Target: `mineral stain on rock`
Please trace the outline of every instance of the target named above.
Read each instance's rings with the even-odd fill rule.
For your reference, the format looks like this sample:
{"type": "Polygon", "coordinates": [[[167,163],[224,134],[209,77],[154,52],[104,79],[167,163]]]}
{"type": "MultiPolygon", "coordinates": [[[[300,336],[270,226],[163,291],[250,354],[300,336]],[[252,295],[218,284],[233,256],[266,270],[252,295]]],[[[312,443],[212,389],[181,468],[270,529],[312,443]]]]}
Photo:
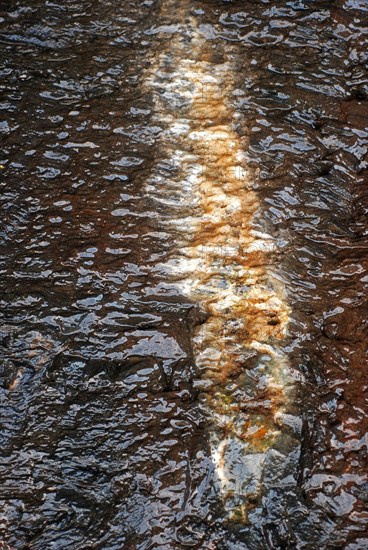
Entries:
{"type": "Polygon", "coordinates": [[[236,84],[238,48],[221,46],[206,39],[206,34],[193,16],[189,2],[163,4],[162,13],[174,13],[180,24],[172,26],[172,39],[149,70],[146,83],[154,97],[154,118],[164,129],[161,135],[160,147],[168,165],[172,163],[175,174],[160,173],[161,158],[147,187],[147,193],[166,207],[165,227],[171,226],[178,238],[169,259],[161,268],[184,294],[199,304],[205,315],[205,321],[196,327],[193,336],[194,357],[200,378],[196,384],[204,390],[200,397],[210,423],[209,434],[211,453],[222,497],[230,518],[247,521],[247,508],[260,497],[262,469],[267,452],[276,441],[282,446],[281,424],[276,422],[275,414],[280,420],[291,396],[293,383],[286,355],[279,345],[279,340],[285,340],[289,313],[283,285],[271,274],[270,265],[276,246],[273,236],[254,230],[253,219],[259,205],[247,164],[247,139],[239,136],[235,130],[238,115],[231,103],[236,84]]]}

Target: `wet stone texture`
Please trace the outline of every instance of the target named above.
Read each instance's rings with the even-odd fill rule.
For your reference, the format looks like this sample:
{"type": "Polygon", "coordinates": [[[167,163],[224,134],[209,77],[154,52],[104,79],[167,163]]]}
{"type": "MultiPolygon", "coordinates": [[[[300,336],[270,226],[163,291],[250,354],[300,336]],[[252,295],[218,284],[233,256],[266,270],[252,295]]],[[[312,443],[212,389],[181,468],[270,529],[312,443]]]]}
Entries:
{"type": "MultiPolygon", "coordinates": [[[[367,28],[368,6],[366,0],[306,1],[156,1],[134,2],[3,0],[0,6],[1,260],[0,397],[1,401],[0,506],[0,548],[22,550],[207,549],[211,550],[330,549],[363,550],[368,547],[367,418],[367,342],[368,226],[367,158],[368,128],[367,28]],[[155,91],[151,81],[170,51],[191,61],[190,36],[195,25],[212,65],[227,63],[234,73],[216,113],[243,151],[257,208],[252,211],[253,230],[271,235],[276,249],[262,257],[262,269],[287,290],[288,334],[280,345],[294,377],[292,399],[272,421],[282,434],[282,444],[267,448],[256,498],[250,489],[247,514],[229,519],[211,449],[211,422],[203,403],[210,396],[196,356],[198,327],[206,324],[206,311],[159,267],[170,262],[182,245],[182,231],[172,226],[175,207],[157,203],[157,185],[172,179],[177,169],[168,145],[166,111],[184,112],[191,97],[170,90],[165,76],[155,91]]],[[[250,360],[241,367],[261,387],[250,360]]],[[[255,449],[245,460],[254,465],[257,459],[255,449]]]]}

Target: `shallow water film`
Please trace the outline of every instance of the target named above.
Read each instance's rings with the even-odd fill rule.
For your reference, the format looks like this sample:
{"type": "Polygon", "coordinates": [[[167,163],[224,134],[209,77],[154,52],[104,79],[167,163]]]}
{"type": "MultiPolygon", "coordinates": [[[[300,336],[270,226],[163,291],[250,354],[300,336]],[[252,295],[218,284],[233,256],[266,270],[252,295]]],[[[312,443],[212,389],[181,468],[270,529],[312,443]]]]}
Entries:
{"type": "Polygon", "coordinates": [[[368,237],[368,0],[206,0],[146,0],[138,3],[95,0],[2,0],[0,5],[1,263],[0,394],[1,398],[0,495],[0,548],[4,550],[167,550],[368,549],[368,439],[367,435],[368,237]]]}

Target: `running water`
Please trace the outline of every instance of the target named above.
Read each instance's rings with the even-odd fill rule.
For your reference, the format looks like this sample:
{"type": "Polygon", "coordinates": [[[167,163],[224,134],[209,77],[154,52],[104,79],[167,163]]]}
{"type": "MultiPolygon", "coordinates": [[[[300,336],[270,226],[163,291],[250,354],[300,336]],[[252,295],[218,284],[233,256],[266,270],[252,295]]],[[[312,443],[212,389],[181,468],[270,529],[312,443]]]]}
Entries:
{"type": "MultiPolygon", "coordinates": [[[[268,452],[283,447],[285,437],[290,447],[290,437],[279,430],[285,415],[292,397],[293,379],[284,348],[289,314],[284,287],[272,273],[270,266],[277,250],[277,243],[271,235],[255,230],[254,220],[259,204],[247,162],[247,140],[240,137],[235,130],[239,116],[233,106],[236,95],[237,58],[239,54],[236,48],[214,48],[191,13],[190,2],[172,2],[163,3],[163,13],[174,13],[179,24],[165,27],[173,36],[168,49],[163,51],[150,69],[145,86],[154,94],[155,122],[165,128],[159,146],[166,163],[166,172],[162,168],[163,158],[159,161],[146,188],[146,194],[167,207],[163,228],[175,235],[177,240],[167,262],[156,266],[155,270],[167,275],[186,296],[200,304],[205,320],[195,329],[193,341],[195,361],[200,378],[195,385],[202,390],[201,399],[210,424],[210,446],[221,494],[230,519],[247,522],[249,509],[253,508],[260,496],[261,477],[268,452]]],[[[164,25],[155,32],[166,31],[164,25]]]]}
{"type": "Polygon", "coordinates": [[[368,259],[367,131],[368,109],[366,0],[259,0],[145,0],[136,3],[105,0],[2,0],[0,9],[2,148],[0,152],[1,248],[0,374],[1,426],[0,547],[6,550],[183,550],[188,547],[206,550],[358,550],[367,549],[367,317],[368,259]]]}

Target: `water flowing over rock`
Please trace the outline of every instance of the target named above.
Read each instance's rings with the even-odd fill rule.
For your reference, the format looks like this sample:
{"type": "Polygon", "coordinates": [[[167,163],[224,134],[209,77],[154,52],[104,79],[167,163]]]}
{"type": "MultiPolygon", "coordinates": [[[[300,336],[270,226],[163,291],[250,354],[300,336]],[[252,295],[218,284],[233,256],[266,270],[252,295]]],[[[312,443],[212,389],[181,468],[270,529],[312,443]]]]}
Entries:
{"type": "Polygon", "coordinates": [[[368,140],[367,7],[365,0],[307,1],[146,0],[142,2],[5,0],[0,7],[1,81],[0,161],[1,227],[0,389],[1,415],[0,549],[9,550],[149,550],[206,549],[211,550],[322,549],[364,550],[367,546],[367,335],[368,236],[367,149],[368,140]]]}

